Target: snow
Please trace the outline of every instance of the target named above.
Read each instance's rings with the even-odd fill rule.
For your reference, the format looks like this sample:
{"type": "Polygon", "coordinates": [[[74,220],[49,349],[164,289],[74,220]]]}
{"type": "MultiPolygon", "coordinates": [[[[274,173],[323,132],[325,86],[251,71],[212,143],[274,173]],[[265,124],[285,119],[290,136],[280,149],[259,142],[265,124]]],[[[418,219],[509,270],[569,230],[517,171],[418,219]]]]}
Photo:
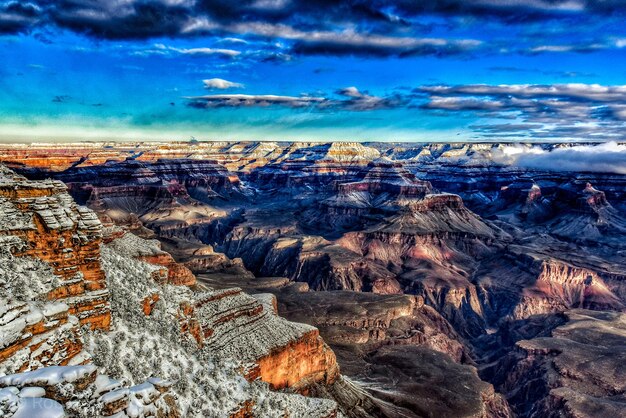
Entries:
{"type": "Polygon", "coordinates": [[[113,240],[109,245],[110,248],[121,254],[124,254],[131,257],[152,256],[165,253],[161,249],[159,241],[155,240],[145,240],[131,233],[127,233],[120,238],[113,240]]]}
{"type": "Polygon", "coordinates": [[[97,396],[103,393],[110,392],[119,389],[123,384],[119,381],[111,378],[105,375],[98,375],[94,383],[95,387],[94,396],[97,396]]]}
{"type": "Polygon", "coordinates": [[[38,387],[25,387],[20,390],[19,395],[19,396],[23,398],[30,397],[44,397],[46,393],[44,388],[38,387]]]}
{"type": "Polygon", "coordinates": [[[53,400],[45,398],[36,398],[29,397],[20,399],[17,410],[11,418],[63,418],[66,416],[62,405],[53,400]]]}
{"type": "Polygon", "coordinates": [[[56,302],[58,303],[52,303],[46,304],[43,310],[43,314],[48,317],[57,315],[64,312],[68,311],[69,308],[67,304],[60,302],[56,302]]]}
{"type": "Polygon", "coordinates": [[[50,386],[66,382],[70,383],[85,377],[98,369],[93,365],[81,365],[79,366],[52,366],[43,368],[33,371],[0,377],[0,386],[14,386],[18,387],[31,386],[50,386]]]}
{"type": "Polygon", "coordinates": [[[129,390],[126,388],[120,388],[122,389],[117,389],[107,393],[103,395],[99,398],[99,401],[105,404],[107,404],[118,401],[125,398],[129,396],[129,390]]]}
{"type": "Polygon", "coordinates": [[[36,258],[30,257],[14,257],[8,250],[4,251],[0,241],[0,298],[28,301],[29,300],[39,300],[44,299],[46,294],[51,290],[59,286],[59,278],[53,272],[52,267],[48,264],[36,258]]]}
{"type": "Polygon", "coordinates": [[[3,197],[0,197],[0,230],[10,231],[13,230],[18,230],[35,229],[35,226],[33,222],[31,213],[21,211],[9,200],[3,197]]]}

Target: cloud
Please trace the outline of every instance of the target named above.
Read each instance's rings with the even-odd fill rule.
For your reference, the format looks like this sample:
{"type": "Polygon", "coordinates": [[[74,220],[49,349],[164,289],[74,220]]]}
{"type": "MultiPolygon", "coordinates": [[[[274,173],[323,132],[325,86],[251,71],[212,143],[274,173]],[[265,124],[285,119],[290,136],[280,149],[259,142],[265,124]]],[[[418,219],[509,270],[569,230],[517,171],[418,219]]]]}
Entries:
{"type": "MultiPolygon", "coordinates": [[[[202,33],[214,31],[218,27],[222,30],[232,33],[245,34],[269,38],[279,38],[292,41],[291,53],[301,55],[341,55],[378,56],[382,57],[393,56],[405,57],[420,55],[447,56],[467,53],[481,46],[483,42],[473,39],[457,39],[429,38],[406,36],[393,36],[371,33],[367,31],[357,31],[353,27],[342,30],[312,30],[304,31],[284,23],[261,22],[257,21],[249,22],[238,22],[223,26],[216,26],[216,22],[199,19],[185,29],[185,33],[202,33]]],[[[312,28],[319,27],[319,23],[313,23],[312,28]]]]}
{"type": "Polygon", "coordinates": [[[179,54],[199,57],[202,56],[218,56],[230,59],[239,56],[242,52],[237,50],[218,48],[210,48],[206,47],[198,48],[179,48],[161,44],[154,44],[152,48],[135,51],[131,54],[139,56],[149,56],[154,55],[169,56],[173,54],[179,54]]]}
{"type": "Polygon", "coordinates": [[[243,39],[232,37],[225,37],[227,38],[223,38],[217,41],[217,43],[222,43],[241,44],[248,44],[248,41],[247,41],[243,39]]]}
{"type": "Polygon", "coordinates": [[[477,96],[500,97],[520,97],[537,99],[550,98],[599,102],[626,102],[626,85],[606,86],[595,84],[571,83],[567,84],[541,85],[522,84],[506,85],[498,85],[476,84],[451,86],[447,85],[425,86],[420,87],[417,91],[439,96],[477,96]]]}
{"type": "Polygon", "coordinates": [[[65,103],[71,99],[71,97],[67,95],[57,95],[56,97],[55,95],[51,101],[54,103],[65,103]]]}
{"type": "Polygon", "coordinates": [[[537,45],[521,51],[523,54],[535,55],[545,53],[590,53],[603,50],[624,48],[626,44],[623,39],[608,39],[592,42],[585,42],[579,43],[575,42],[566,44],[553,44],[537,45]]]}
{"type": "Polygon", "coordinates": [[[239,88],[243,88],[244,86],[243,84],[230,81],[218,78],[214,78],[210,79],[202,80],[206,89],[220,89],[239,88]]]}
{"type": "Polygon", "coordinates": [[[353,111],[367,111],[396,108],[405,106],[408,103],[409,99],[402,95],[396,94],[384,97],[379,97],[371,95],[366,92],[361,92],[355,87],[353,86],[341,89],[336,92],[338,95],[346,97],[347,99],[340,100],[335,102],[335,106],[353,111]]]}
{"type": "Polygon", "coordinates": [[[451,40],[440,38],[429,38],[395,37],[379,35],[366,35],[350,31],[342,33],[326,32],[307,34],[298,38],[293,47],[294,54],[317,54],[375,56],[383,57],[396,56],[400,57],[419,56],[438,56],[442,57],[465,54],[481,46],[482,41],[471,39],[451,40]]]}
{"type": "MultiPolygon", "coordinates": [[[[617,29],[626,15],[624,0],[434,0],[426,1],[404,0],[246,0],[237,1],[215,0],[118,0],[114,1],[76,0],[32,0],[25,2],[0,0],[0,33],[19,33],[51,28],[66,29],[98,39],[119,40],[162,38],[184,38],[209,35],[219,38],[216,42],[247,47],[259,39],[267,40],[280,39],[287,40],[285,50],[269,54],[265,57],[251,56],[265,61],[284,62],[297,55],[323,55],[375,57],[410,57],[414,56],[461,57],[473,54],[534,54],[567,52],[582,53],[612,48],[622,48],[626,43],[622,32],[617,29]],[[597,36],[594,28],[604,23],[609,29],[604,40],[580,42],[571,36],[561,38],[554,36],[555,31],[570,34],[572,25],[576,25],[580,38],[597,36]],[[549,25],[551,31],[529,38],[520,37],[520,28],[538,23],[549,25]],[[484,39],[472,39],[466,36],[468,27],[483,35],[484,39]],[[424,36],[441,28],[450,35],[435,37],[424,36]],[[498,27],[496,37],[489,31],[498,27]],[[520,25],[509,30],[511,24],[520,25]]],[[[182,53],[192,55],[207,55],[236,56],[240,51],[220,48],[194,48],[182,53]]],[[[137,54],[159,54],[157,50],[146,50],[137,54]]]]}
{"type": "Polygon", "coordinates": [[[230,49],[212,48],[192,48],[190,49],[182,49],[178,50],[181,54],[188,55],[198,56],[207,55],[219,55],[227,57],[234,57],[239,55],[242,53],[239,51],[230,49]]]}
{"type": "Polygon", "coordinates": [[[550,151],[536,146],[531,148],[520,146],[510,146],[494,153],[494,160],[505,164],[540,170],[557,171],[592,172],[599,172],[621,174],[626,174],[626,144],[620,144],[616,142],[609,142],[598,145],[581,145],[564,148],[556,148],[550,151]]]}
{"type": "MultiPolygon", "coordinates": [[[[342,110],[359,112],[398,108],[406,105],[408,99],[400,95],[392,95],[381,97],[371,95],[366,92],[362,92],[355,87],[346,87],[335,92],[338,97],[325,97],[318,95],[314,96],[305,94],[298,96],[270,95],[226,94],[195,96],[185,97],[188,101],[188,106],[196,108],[251,107],[268,107],[279,106],[293,108],[311,108],[319,110],[342,110]]],[[[223,85],[229,81],[218,79],[204,80],[205,85],[223,85]]]]}
{"type": "Polygon", "coordinates": [[[16,33],[25,31],[32,27],[40,23],[41,15],[41,10],[39,6],[33,3],[13,1],[0,3],[0,34],[7,33],[16,33]]]}
{"type": "Polygon", "coordinates": [[[474,113],[478,116],[496,119],[515,119],[523,123],[503,124],[493,124],[498,127],[488,131],[484,125],[477,125],[474,130],[484,136],[493,136],[497,129],[505,129],[509,133],[516,133],[520,136],[544,138],[555,138],[582,139],[586,138],[607,139],[623,138],[626,119],[626,86],[608,86],[593,84],[570,83],[549,85],[445,85],[423,86],[414,90],[417,96],[422,95],[427,99],[420,105],[424,109],[445,112],[455,112],[474,113]]]}
{"type": "Polygon", "coordinates": [[[234,94],[220,94],[218,95],[211,95],[187,97],[189,106],[197,108],[241,107],[257,107],[284,106],[294,108],[305,107],[315,105],[323,105],[327,99],[320,97],[300,96],[260,95],[234,94]]]}

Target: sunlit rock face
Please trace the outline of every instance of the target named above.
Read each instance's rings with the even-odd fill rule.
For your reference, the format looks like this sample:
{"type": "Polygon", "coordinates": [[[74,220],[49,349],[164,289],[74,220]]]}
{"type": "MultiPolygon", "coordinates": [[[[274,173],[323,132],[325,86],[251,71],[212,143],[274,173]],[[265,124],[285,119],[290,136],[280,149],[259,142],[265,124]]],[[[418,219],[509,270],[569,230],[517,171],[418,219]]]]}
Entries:
{"type": "Polygon", "coordinates": [[[338,378],[339,373],[334,354],[319,336],[318,330],[309,326],[288,322],[277,316],[274,310],[257,299],[245,294],[238,287],[219,291],[207,291],[191,295],[191,300],[181,302],[181,321],[183,325],[183,332],[188,332],[202,349],[219,357],[236,359],[246,365],[246,379],[254,380],[258,378],[270,384],[273,389],[289,388],[306,393],[309,385],[317,383],[332,384],[338,378]]]}
{"type": "Polygon", "coordinates": [[[612,310],[619,311],[624,310],[624,302],[613,291],[619,292],[622,290],[615,288],[615,281],[610,278],[608,284],[596,272],[582,268],[578,268],[555,260],[542,261],[540,273],[535,283],[525,289],[522,299],[513,313],[514,317],[518,319],[527,317],[532,315],[559,312],[573,308],[581,308],[599,310],[612,310]]]}

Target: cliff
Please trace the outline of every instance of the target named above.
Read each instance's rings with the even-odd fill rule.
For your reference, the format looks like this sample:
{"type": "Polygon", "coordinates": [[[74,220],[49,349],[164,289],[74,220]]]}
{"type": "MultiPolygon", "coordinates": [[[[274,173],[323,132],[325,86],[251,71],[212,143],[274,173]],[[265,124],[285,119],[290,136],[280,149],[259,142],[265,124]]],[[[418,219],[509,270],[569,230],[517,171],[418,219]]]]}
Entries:
{"type": "Polygon", "coordinates": [[[101,224],[93,212],[77,205],[69,195],[64,184],[58,181],[32,182],[1,167],[0,176],[0,205],[3,215],[0,224],[0,235],[6,237],[16,237],[20,242],[11,248],[15,256],[36,258],[48,263],[53,269],[53,274],[59,278],[59,285],[49,290],[47,297],[49,300],[62,301],[69,306],[69,313],[78,317],[82,325],[88,324],[92,329],[107,329],[110,324],[110,312],[107,300],[107,292],[104,272],[100,266],[99,255],[101,240],[101,224]]]}
{"type": "Polygon", "coordinates": [[[286,388],[305,393],[312,384],[331,385],[340,377],[334,355],[313,327],[289,322],[279,317],[266,298],[253,298],[236,289],[216,291],[197,284],[192,273],[161,249],[158,242],[144,240],[116,227],[103,228],[94,213],[75,204],[59,181],[29,181],[3,168],[0,183],[0,202],[4,214],[0,228],[0,374],[0,407],[7,416],[33,413],[145,417],[212,416],[226,412],[235,416],[304,416],[331,418],[338,414],[338,406],[334,401],[270,392],[269,387],[276,389],[286,388]],[[194,336],[187,324],[195,324],[200,333],[194,336]],[[173,385],[161,379],[151,379],[154,375],[173,380],[173,385]],[[99,375],[94,364],[109,372],[99,375]]]}

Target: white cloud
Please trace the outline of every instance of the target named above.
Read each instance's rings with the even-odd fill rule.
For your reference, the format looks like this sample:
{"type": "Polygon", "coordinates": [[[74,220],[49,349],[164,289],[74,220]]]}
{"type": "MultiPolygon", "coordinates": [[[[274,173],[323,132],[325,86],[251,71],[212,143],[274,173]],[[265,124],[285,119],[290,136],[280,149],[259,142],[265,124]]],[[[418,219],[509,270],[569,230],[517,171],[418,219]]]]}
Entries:
{"type": "Polygon", "coordinates": [[[160,44],[154,44],[152,48],[136,51],[131,54],[141,56],[159,55],[166,56],[179,54],[195,56],[220,56],[228,58],[233,58],[241,54],[241,51],[230,49],[201,47],[203,48],[178,48],[159,43],[160,44]]]}
{"type": "Polygon", "coordinates": [[[626,145],[615,142],[608,142],[597,145],[578,145],[570,147],[556,148],[551,151],[545,150],[538,146],[530,147],[521,145],[506,147],[498,152],[494,153],[494,160],[505,164],[534,169],[553,171],[598,172],[621,174],[626,174],[626,145]]]}
{"type": "Polygon", "coordinates": [[[214,48],[200,48],[182,49],[172,48],[172,50],[179,52],[186,55],[220,55],[228,57],[234,57],[239,55],[242,53],[239,51],[230,49],[214,48]]]}
{"type": "Polygon", "coordinates": [[[206,89],[220,89],[239,88],[243,88],[244,86],[243,84],[230,81],[218,78],[214,78],[210,79],[202,80],[206,89]]]}

